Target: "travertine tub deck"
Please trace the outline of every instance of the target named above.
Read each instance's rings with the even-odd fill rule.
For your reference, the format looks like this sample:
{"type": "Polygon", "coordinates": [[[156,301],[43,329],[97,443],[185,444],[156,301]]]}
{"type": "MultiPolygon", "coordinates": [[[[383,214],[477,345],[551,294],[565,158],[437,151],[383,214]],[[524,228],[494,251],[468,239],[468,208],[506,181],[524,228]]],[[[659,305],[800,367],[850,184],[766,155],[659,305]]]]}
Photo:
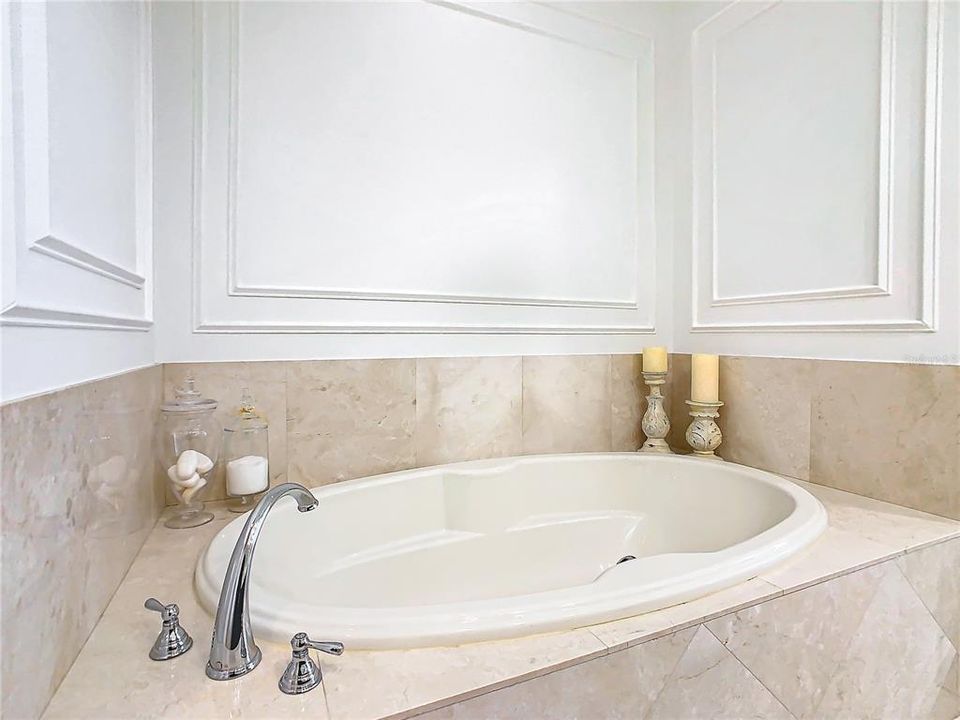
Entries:
{"type": "Polygon", "coordinates": [[[158,523],[46,711],[44,718],[122,718],[145,717],[197,718],[298,716],[350,720],[407,717],[457,702],[633,646],[932,545],[960,537],[959,522],[813,484],[796,481],[824,503],[831,523],[822,538],[792,561],[745,583],[697,600],[652,613],[572,631],[456,647],[373,652],[349,651],[339,658],[321,657],[325,679],[323,687],[301,696],[283,696],[276,684],[289,656],[289,646],[262,642],[263,660],[254,672],[233,682],[212,682],[203,675],[213,620],[197,604],[192,584],[195,561],[211,537],[236,516],[215,506],[216,520],[195,530],[168,530],[158,523]],[[159,628],[158,615],[143,609],[143,600],[151,596],[180,605],[182,622],[195,639],[195,647],[182,657],[166,662],[152,662],[146,654],[159,628]]]}

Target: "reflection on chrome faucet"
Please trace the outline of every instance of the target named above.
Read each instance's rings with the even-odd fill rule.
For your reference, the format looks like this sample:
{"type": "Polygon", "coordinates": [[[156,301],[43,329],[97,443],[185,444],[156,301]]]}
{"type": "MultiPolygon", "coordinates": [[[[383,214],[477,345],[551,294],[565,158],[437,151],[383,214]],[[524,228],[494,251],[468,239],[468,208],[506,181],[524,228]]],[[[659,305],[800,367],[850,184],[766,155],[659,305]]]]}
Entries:
{"type": "Polygon", "coordinates": [[[317,506],[317,500],[311,492],[298,483],[286,483],[269,490],[251,512],[235,545],[222,585],[213,632],[210,655],[206,670],[207,676],[215,680],[225,680],[241,676],[254,669],[261,659],[261,652],[254,640],[249,615],[249,588],[252,560],[258,537],[264,521],[270,510],[279,499],[287,495],[295,496],[300,513],[312,510],[317,506]]]}

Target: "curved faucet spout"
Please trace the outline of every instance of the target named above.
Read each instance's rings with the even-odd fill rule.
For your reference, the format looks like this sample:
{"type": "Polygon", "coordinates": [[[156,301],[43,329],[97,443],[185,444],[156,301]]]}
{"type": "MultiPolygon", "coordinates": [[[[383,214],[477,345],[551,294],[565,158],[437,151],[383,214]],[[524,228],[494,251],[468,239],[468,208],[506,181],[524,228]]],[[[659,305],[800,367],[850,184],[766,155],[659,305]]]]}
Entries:
{"type": "Polygon", "coordinates": [[[299,512],[306,512],[314,509],[319,501],[308,489],[297,483],[284,483],[268,491],[250,513],[235,545],[223,582],[213,631],[210,655],[206,670],[207,676],[215,680],[226,680],[241,676],[254,669],[261,659],[261,652],[254,640],[249,615],[249,585],[253,555],[264,520],[271,509],[280,498],[291,494],[297,502],[299,512]]]}

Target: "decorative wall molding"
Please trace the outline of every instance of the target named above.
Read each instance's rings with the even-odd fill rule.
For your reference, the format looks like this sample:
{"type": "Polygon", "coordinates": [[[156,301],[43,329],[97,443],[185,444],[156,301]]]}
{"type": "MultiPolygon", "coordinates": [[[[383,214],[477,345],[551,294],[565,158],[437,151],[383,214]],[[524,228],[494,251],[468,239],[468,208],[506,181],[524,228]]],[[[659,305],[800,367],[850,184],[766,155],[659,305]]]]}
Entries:
{"type": "Polygon", "coordinates": [[[655,334],[655,329],[651,326],[531,325],[383,325],[304,323],[277,323],[230,322],[226,323],[204,323],[196,329],[201,332],[219,334],[359,334],[442,335],[446,334],[481,335],[640,335],[655,334]]]}
{"type": "Polygon", "coordinates": [[[845,321],[827,321],[802,323],[798,322],[742,323],[702,323],[692,327],[690,332],[727,333],[779,333],[786,332],[821,333],[825,332],[850,333],[905,332],[919,333],[936,332],[936,329],[927,324],[922,320],[893,320],[845,321]]]}
{"type": "Polygon", "coordinates": [[[141,290],[145,283],[145,277],[58,238],[51,236],[45,236],[34,241],[29,247],[32,251],[45,255],[93,273],[101,275],[115,281],[141,290]]]}
{"type": "Polygon", "coordinates": [[[637,167],[638,215],[630,262],[633,267],[633,290],[630,297],[609,299],[412,291],[252,283],[239,280],[238,214],[240,91],[240,4],[229,2],[227,13],[229,52],[227,66],[228,90],[226,170],[226,212],[219,217],[225,224],[225,298],[252,300],[354,301],[365,303],[420,303],[436,305],[583,309],[640,313],[638,290],[642,282],[651,298],[647,322],[625,325],[542,324],[406,323],[253,322],[242,319],[219,320],[208,317],[203,293],[210,276],[203,257],[206,242],[205,197],[207,193],[222,191],[218,182],[212,184],[206,154],[211,110],[206,86],[211,61],[208,37],[212,20],[210,8],[198,5],[194,14],[195,61],[194,180],[193,282],[192,309],[195,333],[245,332],[258,333],[463,334],[654,334],[654,273],[641,265],[641,240],[649,242],[651,260],[656,254],[656,237],[653,225],[653,38],[603,26],[591,20],[530,4],[494,9],[481,3],[437,1],[428,3],[474,17],[632,61],[638,97],[637,122],[638,146],[650,168],[637,167]],[[591,43],[580,42],[566,29],[571,26],[597,26],[590,34],[591,43]],[[550,27],[538,26],[536,20],[547,14],[555,16],[550,27]],[[625,38],[609,47],[597,45],[600,39],[625,38]]]}
{"type": "Polygon", "coordinates": [[[866,297],[887,296],[891,294],[889,289],[876,284],[861,286],[850,286],[812,290],[794,291],[778,293],[762,293],[738,296],[720,297],[714,294],[710,303],[710,307],[717,307],[788,302],[798,302],[812,300],[824,300],[866,297]]]}
{"type": "Polygon", "coordinates": [[[16,304],[4,310],[0,316],[0,324],[11,326],[46,327],[53,327],[75,329],[127,331],[145,331],[151,329],[152,321],[144,318],[107,314],[101,314],[82,312],[74,312],[62,309],[16,304]]]}
{"type": "Polygon", "coordinates": [[[717,168],[714,145],[716,138],[716,41],[722,36],[740,29],[784,0],[761,3],[733,3],[694,30],[692,38],[694,81],[709,77],[709,100],[694,101],[694,209],[691,274],[692,292],[691,332],[932,332],[936,330],[936,288],[939,233],[939,175],[943,21],[942,0],[931,0],[927,3],[926,62],[926,91],[922,110],[924,131],[923,224],[921,243],[923,260],[921,269],[922,307],[918,318],[807,320],[780,321],[708,322],[700,320],[700,297],[705,297],[709,308],[852,300],[897,296],[892,277],[894,258],[894,205],[897,95],[896,90],[897,56],[897,3],[886,0],[881,5],[878,219],[876,280],[872,284],[729,296],[719,295],[717,212],[717,168]],[[705,30],[729,13],[747,13],[705,42],[701,42],[705,30]],[[703,243],[710,254],[710,273],[703,278],[696,264],[703,243]],[[708,185],[698,180],[697,173],[708,157],[710,171],[708,185]],[[705,147],[696,132],[697,126],[709,127],[709,145],[705,147]],[[705,206],[710,208],[710,221],[701,223],[696,213],[705,206]],[[707,287],[701,286],[701,276],[707,287]]]}
{"type": "Polygon", "coordinates": [[[545,307],[571,307],[597,309],[619,309],[634,310],[638,308],[638,301],[600,300],[591,300],[568,298],[527,297],[402,292],[386,291],[364,291],[341,288],[321,288],[263,285],[241,285],[237,283],[235,274],[230,273],[228,295],[235,297],[313,299],[394,302],[418,302],[545,307]]]}
{"type": "Polygon", "coordinates": [[[921,303],[921,316],[924,323],[935,331],[938,326],[938,286],[941,225],[941,185],[942,141],[941,137],[944,36],[944,13],[943,0],[927,0],[927,41],[926,48],[923,201],[922,258],[923,285],[921,303]]]}
{"type": "MultiPolygon", "coordinates": [[[[143,315],[135,319],[127,315],[79,311],[75,308],[40,307],[15,300],[0,313],[0,324],[25,326],[128,330],[148,330],[152,324],[152,300],[149,276],[152,265],[152,103],[151,12],[149,3],[138,5],[140,58],[138,72],[137,125],[135,129],[136,163],[136,200],[135,267],[125,267],[55,233],[51,226],[49,123],[49,71],[47,51],[47,2],[24,2],[11,4],[12,108],[15,146],[12,166],[16,199],[19,205],[16,256],[18,265],[25,266],[26,253],[43,256],[80,270],[135,289],[143,293],[143,315]]],[[[17,273],[17,284],[43,285],[43,277],[23,277],[25,270],[17,273]]]]}

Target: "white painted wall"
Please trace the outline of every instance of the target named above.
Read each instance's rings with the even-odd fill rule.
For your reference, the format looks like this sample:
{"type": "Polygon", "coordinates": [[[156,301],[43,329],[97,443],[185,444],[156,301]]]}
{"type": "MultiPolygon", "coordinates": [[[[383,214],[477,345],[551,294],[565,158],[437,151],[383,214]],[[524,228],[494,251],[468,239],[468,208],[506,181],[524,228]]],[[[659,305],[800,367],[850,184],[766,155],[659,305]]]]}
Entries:
{"type": "Polygon", "coordinates": [[[4,3],[2,7],[2,119],[2,276],[0,322],[0,398],[8,400],[154,363],[152,316],[152,182],[150,6],[137,3],[4,3]]]}
{"type": "Polygon", "coordinates": [[[157,6],[155,30],[157,125],[158,340],[161,361],[633,351],[669,336],[669,281],[670,247],[657,227],[656,149],[657,94],[654,39],[659,11],[643,4],[564,5],[563,11],[536,4],[322,3],[249,3],[157,6]]]}
{"type": "Polygon", "coordinates": [[[674,119],[684,140],[677,147],[677,182],[675,270],[675,344],[678,351],[707,351],[730,354],[855,359],[960,364],[960,310],[957,197],[958,187],[958,10],[957,3],[740,2],[724,6],[704,3],[677,5],[671,17],[677,46],[683,48],[673,68],[680,102],[674,119]]]}
{"type": "Polygon", "coordinates": [[[333,3],[153,4],[116,3],[3,5],[2,220],[2,398],[10,399],[158,361],[453,355],[632,352],[653,343],[718,353],[960,363],[958,217],[958,4],[787,2],[768,3],[333,3]]]}

